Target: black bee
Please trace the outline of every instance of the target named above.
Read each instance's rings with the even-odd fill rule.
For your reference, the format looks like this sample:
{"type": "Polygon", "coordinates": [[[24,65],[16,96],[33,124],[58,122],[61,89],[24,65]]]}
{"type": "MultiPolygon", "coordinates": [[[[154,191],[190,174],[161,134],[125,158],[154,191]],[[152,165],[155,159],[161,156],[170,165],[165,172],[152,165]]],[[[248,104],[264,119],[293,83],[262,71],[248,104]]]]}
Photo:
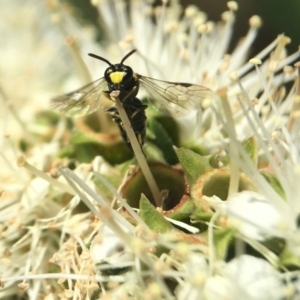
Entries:
{"type": "MultiPolygon", "coordinates": [[[[147,118],[145,112],[148,106],[144,104],[136,97],[138,93],[140,85],[148,92],[151,101],[158,103],[164,106],[170,106],[174,104],[184,108],[191,106],[199,105],[201,101],[210,90],[202,86],[186,83],[178,83],[159,80],[144,76],[134,73],[131,67],[123,64],[126,59],[137,51],[134,49],[124,56],[120,63],[116,64],[112,64],[104,58],[91,53],[87,54],[92,57],[106,62],[109,66],[106,70],[103,77],[93,82],[88,84],[77,90],[67,94],[57,97],[52,100],[52,105],[68,116],[77,117],[92,113],[99,109],[102,95],[110,99],[109,94],[114,91],[119,91],[119,98],[130,121],[139,143],[142,147],[145,139],[147,118]]],[[[116,106],[113,106],[106,111],[118,125],[122,138],[131,149],[131,145],[116,106]]]]}

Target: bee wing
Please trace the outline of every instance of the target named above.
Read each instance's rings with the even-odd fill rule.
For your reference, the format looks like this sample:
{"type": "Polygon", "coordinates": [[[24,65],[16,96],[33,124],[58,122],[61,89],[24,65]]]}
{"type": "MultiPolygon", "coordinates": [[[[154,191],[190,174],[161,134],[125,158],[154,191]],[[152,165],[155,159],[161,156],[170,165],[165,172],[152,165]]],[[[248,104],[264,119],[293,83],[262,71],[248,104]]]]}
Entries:
{"type": "Polygon", "coordinates": [[[56,97],[51,100],[51,106],[70,117],[79,117],[88,114],[92,113],[99,109],[100,105],[100,99],[103,91],[108,88],[104,77],[99,79],[82,87],[79,89],[64,95],[56,97]]]}
{"type": "Polygon", "coordinates": [[[211,90],[203,86],[189,83],[173,82],[164,81],[151,78],[136,74],[142,87],[145,88],[146,92],[151,96],[150,101],[155,102],[155,106],[158,103],[165,107],[171,107],[175,104],[182,108],[187,109],[200,108],[202,100],[214,94],[211,90]]]}

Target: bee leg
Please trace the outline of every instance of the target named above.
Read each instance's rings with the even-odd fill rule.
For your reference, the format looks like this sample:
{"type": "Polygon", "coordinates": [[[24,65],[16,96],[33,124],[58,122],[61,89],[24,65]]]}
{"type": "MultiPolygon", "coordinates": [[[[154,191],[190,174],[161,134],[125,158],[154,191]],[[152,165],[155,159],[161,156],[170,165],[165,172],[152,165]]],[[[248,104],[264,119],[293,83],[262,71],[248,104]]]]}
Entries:
{"type": "MultiPolygon", "coordinates": [[[[124,104],[124,108],[130,122],[130,124],[135,134],[142,151],[145,157],[147,157],[143,151],[142,146],[143,146],[146,134],[146,124],[147,118],[145,112],[148,106],[143,104],[138,99],[134,98],[124,104]]],[[[109,107],[111,108],[106,109],[106,113],[112,116],[113,121],[117,124],[122,138],[128,147],[132,150],[131,142],[128,137],[122,121],[119,114],[118,110],[116,106],[109,107]]]]}
{"type": "Polygon", "coordinates": [[[131,148],[131,145],[126,133],[125,129],[124,129],[122,121],[119,115],[119,113],[116,106],[113,106],[107,109],[106,108],[106,113],[110,115],[111,116],[113,121],[117,124],[118,127],[122,138],[129,148],[131,148]]]}
{"type": "Polygon", "coordinates": [[[104,91],[102,92],[105,97],[110,100],[114,102],[116,102],[111,98],[110,93],[112,93],[108,91],[104,91]]]}
{"type": "MultiPolygon", "coordinates": [[[[120,93],[118,97],[118,99],[119,97],[121,104],[122,102],[123,106],[127,99],[132,99],[133,95],[135,96],[137,93],[137,87],[133,87],[130,91],[120,91],[120,93]]],[[[111,97],[111,95],[112,91],[103,91],[104,96],[110,100],[114,102],[116,101],[111,97]]]]}
{"type": "Polygon", "coordinates": [[[137,95],[138,89],[138,88],[139,87],[135,86],[128,92],[125,93],[127,94],[123,93],[120,98],[120,99],[122,103],[126,103],[124,102],[128,99],[130,100],[137,95]]]}
{"type": "Polygon", "coordinates": [[[131,102],[127,102],[124,106],[134,132],[140,145],[142,151],[145,157],[146,157],[145,153],[143,151],[142,147],[144,143],[146,134],[146,126],[147,118],[145,112],[148,106],[143,104],[142,103],[142,102],[136,98],[132,99],[131,98],[131,102]]]}

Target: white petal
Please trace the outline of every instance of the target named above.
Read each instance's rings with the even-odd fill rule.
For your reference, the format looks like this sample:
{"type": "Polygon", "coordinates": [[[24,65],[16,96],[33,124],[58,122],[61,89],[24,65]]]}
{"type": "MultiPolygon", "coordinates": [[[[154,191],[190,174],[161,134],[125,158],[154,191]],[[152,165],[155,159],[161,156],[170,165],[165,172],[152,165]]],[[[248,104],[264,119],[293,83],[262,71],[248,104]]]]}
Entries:
{"type": "Polygon", "coordinates": [[[264,196],[252,191],[246,191],[237,193],[230,196],[227,201],[227,211],[229,216],[229,221],[232,225],[236,227],[245,235],[250,238],[258,240],[263,240],[271,234],[271,230],[281,227],[283,222],[282,218],[279,212],[271,204],[264,196]]]}
{"type": "Polygon", "coordinates": [[[217,275],[208,279],[205,284],[205,288],[204,292],[205,298],[211,300],[215,299],[248,300],[266,300],[264,299],[272,300],[283,299],[283,286],[279,272],[272,267],[267,261],[247,255],[244,255],[233,260],[225,266],[223,276],[217,275]]]}

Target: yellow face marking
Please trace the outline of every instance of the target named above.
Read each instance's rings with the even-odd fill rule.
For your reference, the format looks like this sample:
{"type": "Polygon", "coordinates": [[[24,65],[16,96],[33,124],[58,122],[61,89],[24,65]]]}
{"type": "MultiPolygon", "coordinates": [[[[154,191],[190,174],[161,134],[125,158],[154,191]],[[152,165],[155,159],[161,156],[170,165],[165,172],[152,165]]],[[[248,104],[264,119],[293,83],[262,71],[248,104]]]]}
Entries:
{"type": "Polygon", "coordinates": [[[117,84],[121,83],[125,75],[125,72],[124,72],[116,71],[118,72],[114,72],[109,75],[112,82],[112,83],[117,84]]]}

